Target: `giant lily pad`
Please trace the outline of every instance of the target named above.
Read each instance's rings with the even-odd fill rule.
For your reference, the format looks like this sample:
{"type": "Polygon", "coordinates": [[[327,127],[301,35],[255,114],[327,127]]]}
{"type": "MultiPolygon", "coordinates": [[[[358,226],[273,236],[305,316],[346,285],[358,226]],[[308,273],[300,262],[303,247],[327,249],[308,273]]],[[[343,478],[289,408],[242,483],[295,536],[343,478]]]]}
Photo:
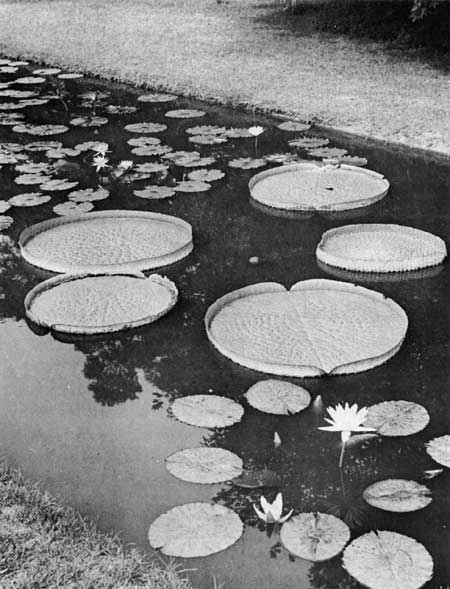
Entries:
{"type": "Polygon", "coordinates": [[[48,195],[44,195],[38,192],[34,193],[26,193],[20,194],[10,198],[9,201],[10,205],[17,207],[28,207],[37,206],[45,203],[51,200],[51,197],[48,195]]]}
{"type": "Polygon", "coordinates": [[[401,479],[389,479],[374,483],[364,490],[363,497],[366,502],[373,506],[386,511],[397,512],[409,512],[419,510],[429,505],[432,501],[429,489],[425,486],[414,481],[401,479]]]}
{"type": "Polygon", "coordinates": [[[334,557],[342,551],[350,538],[350,529],[343,521],[332,515],[320,513],[302,513],[293,517],[283,525],[280,534],[280,539],[283,544],[291,553],[304,559],[317,562],[327,560],[334,557]]]}
{"type": "MultiPolygon", "coordinates": [[[[132,271],[155,268],[178,261],[188,255],[192,249],[192,230],[190,225],[177,217],[139,211],[108,210],[64,219],[53,219],[39,223],[23,231],[20,237],[21,251],[23,257],[32,264],[55,272],[132,271]]],[[[88,205],[92,207],[92,203],[84,202],[77,206],[88,205]]],[[[75,207],[76,203],[68,201],[75,207]]]]}
{"type": "Polygon", "coordinates": [[[198,502],[175,507],[160,516],[151,524],[148,535],[151,547],[155,549],[161,549],[162,553],[169,556],[175,556],[184,558],[206,556],[224,550],[235,543],[241,536],[243,532],[243,525],[238,515],[225,506],[198,502]]]}
{"type": "Polygon", "coordinates": [[[126,131],[134,133],[157,133],[165,131],[167,129],[167,125],[159,123],[147,122],[142,122],[136,123],[126,125],[125,128],[126,131]]]}
{"type": "Polygon", "coordinates": [[[399,401],[388,401],[379,403],[369,407],[367,417],[364,426],[374,428],[377,434],[387,436],[405,436],[414,434],[422,430],[428,425],[430,418],[426,409],[422,406],[413,402],[401,400],[399,401]]]}
{"type": "Polygon", "coordinates": [[[406,333],[408,322],[406,314],[398,304],[377,292],[347,283],[328,280],[308,280],[295,284],[288,292],[282,285],[274,283],[255,284],[230,293],[217,300],[208,310],[205,319],[208,337],[215,347],[223,354],[238,363],[250,368],[274,374],[303,377],[360,372],[382,364],[399,350],[406,333]]]}
{"type": "Polygon", "coordinates": [[[240,421],[243,415],[244,411],[241,405],[228,398],[216,395],[192,395],[175,400],[171,407],[173,415],[180,421],[199,427],[216,428],[229,426],[240,421]]]}
{"type": "Polygon", "coordinates": [[[28,318],[40,326],[60,332],[78,334],[89,334],[113,332],[149,324],[164,315],[177,303],[178,293],[174,284],[167,279],[157,275],[152,275],[147,278],[142,274],[125,274],[81,275],[65,275],[54,277],[39,284],[28,293],[25,299],[25,307],[28,318]]]}
{"type": "Polygon", "coordinates": [[[324,233],[316,251],[317,258],[322,262],[329,265],[354,271],[371,272],[400,272],[414,270],[440,264],[445,258],[447,254],[445,242],[440,238],[428,232],[409,227],[391,224],[362,224],[345,226],[330,230],[324,233]]]}
{"type": "Polygon", "coordinates": [[[343,564],[348,573],[369,589],[419,589],[433,577],[433,560],[425,548],[415,540],[407,536],[389,531],[368,532],[352,541],[344,551],[343,564]]]}
{"type": "Polygon", "coordinates": [[[426,448],[427,453],[438,463],[449,468],[450,468],[450,435],[445,435],[434,439],[427,443],[426,448]]]}
{"type": "Polygon", "coordinates": [[[165,116],[169,118],[191,118],[202,117],[206,115],[204,111],[196,109],[180,109],[176,110],[172,110],[165,113],[165,116]]]}
{"type": "Polygon", "coordinates": [[[367,206],[380,200],[387,194],[389,187],[388,181],[381,175],[373,171],[351,166],[319,166],[313,163],[302,163],[289,165],[259,173],[250,180],[249,187],[253,199],[267,206],[290,210],[311,210],[336,211],[352,209],[367,206]]]}
{"type": "Polygon", "coordinates": [[[289,415],[297,413],[309,406],[311,399],[309,392],[305,389],[297,385],[281,380],[270,379],[268,380],[260,381],[250,387],[246,394],[244,395],[251,406],[265,413],[281,415],[289,415]]]}
{"type": "Polygon", "coordinates": [[[173,454],[166,459],[166,469],[174,476],[188,482],[204,484],[211,484],[223,482],[234,479],[242,474],[242,460],[235,454],[227,450],[221,448],[200,447],[181,450],[173,454]]]}

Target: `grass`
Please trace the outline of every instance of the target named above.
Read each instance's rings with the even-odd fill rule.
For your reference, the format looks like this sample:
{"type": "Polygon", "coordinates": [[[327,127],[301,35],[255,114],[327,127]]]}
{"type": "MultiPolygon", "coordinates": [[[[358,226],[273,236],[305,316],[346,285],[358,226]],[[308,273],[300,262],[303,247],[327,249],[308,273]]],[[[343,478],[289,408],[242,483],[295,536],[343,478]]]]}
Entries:
{"type": "Polygon", "coordinates": [[[17,472],[9,470],[2,462],[0,469],[0,588],[5,589],[101,589],[192,589],[190,582],[181,576],[173,563],[156,562],[132,547],[127,551],[116,537],[98,532],[93,523],[83,518],[72,509],[59,505],[54,498],[42,492],[36,484],[26,482],[17,472]]]}
{"type": "Polygon", "coordinates": [[[58,64],[106,77],[232,104],[242,104],[286,113],[304,119],[316,118],[322,123],[355,133],[450,153],[450,111],[447,107],[450,84],[448,75],[415,57],[415,52],[392,50],[377,42],[361,42],[344,37],[302,29],[303,15],[276,18],[273,11],[280,5],[278,0],[177,0],[2,0],[0,7],[1,38],[0,50],[11,56],[33,58],[51,64],[58,64]]]}

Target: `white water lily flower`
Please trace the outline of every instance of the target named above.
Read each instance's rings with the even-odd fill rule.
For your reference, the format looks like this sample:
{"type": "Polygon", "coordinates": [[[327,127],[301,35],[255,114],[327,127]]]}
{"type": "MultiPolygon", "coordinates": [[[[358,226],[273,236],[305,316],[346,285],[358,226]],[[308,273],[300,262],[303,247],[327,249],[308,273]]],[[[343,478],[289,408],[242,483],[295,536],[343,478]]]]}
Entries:
{"type": "Polygon", "coordinates": [[[293,514],[293,509],[290,510],[288,514],[282,517],[283,503],[282,494],[278,493],[275,499],[272,504],[267,501],[263,495],[260,499],[261,506],[263,511],[260,511],[254,504],[253,507],[259,518],[266,522],[267,524],[280,523],[284,523],[293,514]]]}
{"type": "Polygon", "coordinates": [[[96,172],[98,172],[103,169],[111,166],[108,166],[108,161],[110,160],[103,155],[98,155],[93,158],[93,161],[92,165],[96,167],[96,172]]]}
{"type": "Polygon", "coordinates": [[[95,154],[96,155],[100,155],[105,156],[105,154],[109,151],[108,149],[109,145],[108,144],[103,142],[98,142],[93,149],[95,154]]]}
{"type": "Polygon", "coordinates": [[[341,432],[341,439],[344,444],[350,439],[352,432],[360,432],[375,431],[375,428],[363,427],[362,426],[367,417],[368,409],[364,407],[358,410],[358,405],[355,404],[350,407],[346,402],[345,407],[339,404],[334,407],[326,408],[330,418],[325,418],[326,421],[332,425],[319,427],[320,430],[341,432]]]}
{"type": "Polygon", "coordinates": [[[119,162],[118,167],[119,169],[123,170],[127,170],[132,168],[134,164],[134,162],[130,160],[123,160],[119,162]]]}
{"type": "Polygon", "coordinates": [[[264,127],[260,126],[253,126],[249,128],[248,131],[253,137],[256,137],[264,132],[264,127]]]}

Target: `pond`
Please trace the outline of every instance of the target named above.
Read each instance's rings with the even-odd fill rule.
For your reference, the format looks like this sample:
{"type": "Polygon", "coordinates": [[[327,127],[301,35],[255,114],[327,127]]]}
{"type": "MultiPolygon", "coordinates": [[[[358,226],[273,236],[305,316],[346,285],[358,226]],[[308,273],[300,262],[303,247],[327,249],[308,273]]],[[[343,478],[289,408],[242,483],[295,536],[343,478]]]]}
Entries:
{"type": "MultiPolygon", "coordinates": [[[[288,140],[300,134],[280,130],[274,118],[180,98],[168,104],[136,102],[142,91],[91,79],[58,80],[53,74],[40,85],[6,85],[18,77],[29,76],[37,66],[19,64],[17,71],[0,73],[2,89],[29,90],[43,96],[59,93],[59,99],[19,109],[1,106],[21,99],[0,94],[0,113],[23,113],[24,121],[39,124],[66,124],[76,116],[108,116],[108,124],[92,128],[70,126],[70,131],[50,138],[16,133],[11,125],[0,125],[0,141],[24,144],[38,140],[58,140],[67,148],[91,140],[109,143],[109,161],[132,160],[137,164],[158,159],[133,155],[127,141],[134,135],[124,130],[126,124],[144,121],[164,123],[169,128],[156,136],[175,150],[198,150],[203,155],[216,154],[214,167],[226,173],[206,192],[177,194],[164,200],[145,200],[132,194],[148,182],[111,183],[109,198],[94,202],[94,210],[126,209],[174,214],[193,225],[194,251],[184,259],[158,271],[178,285],[181,300],[168,315],[147,327],[103,336],[71,338],[36,333],[26,321],[23,303],[26,292],[51,274],[24,263],[17,248],[19,233],[34,223],[55,217],[52,207],[66,201],[68,192],[52,192],[50,201],[34,207],[14,207],[5,213],[14,219],[1,243],[0,302],[1,394],[0,433],[2,455],[29,478],[41,481],[44,488],[82,513],[96,518],[101,529],[118,531],[123,540],[149,550],[147,535],[150,524],[162,513],[177,505],[198,501],[215,501],[236,510],[246,525],[242,538],[227,550],[207,557],[181,560],[196,587],[203,589],[214,587],[214,578],[226,588],[285,588],[320,589],[362,587],[341,568],[341,555],[319,564],[293,557],[257,518],[252,506],[263,495],[272,500],[281,489],[286,510],[330,512],[346,520],[355,537],[369,530],[392,530],[420,541],[433,557],[435,569],[427,588],[447,587],[450,579],[450,472],[446,470],[426,483],[434,499],[427,509],[409,513],[392,513],[371,507],[362,500],[363,489],[377,480],[401,478],[424,482],[424,471],[440,467],[425,452],[425,442],[450,432],[450,365],[449,312],[450,272],[448,264],[404,275],[357,275],[340,271],[333,277],[317,264],[314,250],[324,231],[348,223],[399,223],[427,230],[450,242],[450,167],[447,162],[360,141],[334,137],[330,144],[368,159],[370,169],[383,173],[391,183],[390,195],[370,207],[337,214],[278,216],[256,207],[249,199],[248,179],[260,170],[228,167],[229,159],[255,156],[254,138],[231,139],[225,144],[193,146],[185,129],[199,124],[246,128],[260,124],[265,130],[258,138],[258,155],[289,152],[288,140]],[[312,379],[289,379],[323,400],[290,417],[264,414],[249,406],[243,396],[250,386],[268,376],[240,366],[216,352],[204,332],[204,312],[218,297],[243,286],[268,280],[287,286],[311,278],[332,278],[357,282],[391,297],[406,310],[410,323],[405,342],[398,354],[378,368],[352,375],[312,379]],[[348,449],[343,470],[339,469],[340,435],[321,431],[326,407],[345,402],[366,406],[389,400],[409,400],[423,405],[430,414],[430,423],[422,432],[403,438],[386,437],[348,449]],[[240,455],[247,469],[271,469],[278,478],[278,488],[247,489],[230,483],[205,485],[183,482],[167,472],[164,459],[178,450],[198,446],[220,447],[240,455]],[[169,407],[180,396],[213,393],[234,399],[246,407],[242,421],[225,429],[196,428],[176,420],[169,407]],[[203,109],[207,115],[193,119],[171,119],[164,116],[167,110],[203,109]],[[107,105],[138,106],[136,113],[108,114],[107,105]],[[100,98],[80,100],[79,94],[96,91],[111,93],[100,98]],[[283,442],[274,447],[275,431],[283,442]]],[[[79,188],[97,187],[98,176],[85,153],[68,159],[63,175],[79,181],[79,188]]],[[[37,189],[18,185],[14,165],[4,165],[0,171],[0,199],[37,189]]],[[[182,179],[183,169],[171,167],[169,176],[159,181],[168,186],[182,179]]],[[[34,162],[47,161],[43,152],[27,152],[34,162]]],[[[306,136],[324,136],[312,128],[306,136]]]]}

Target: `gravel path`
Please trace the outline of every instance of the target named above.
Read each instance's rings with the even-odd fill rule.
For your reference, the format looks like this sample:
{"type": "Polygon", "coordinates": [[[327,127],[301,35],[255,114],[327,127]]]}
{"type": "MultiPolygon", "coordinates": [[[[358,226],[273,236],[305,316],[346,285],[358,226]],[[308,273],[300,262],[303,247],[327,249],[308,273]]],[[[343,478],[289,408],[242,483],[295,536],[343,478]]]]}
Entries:
{"type": "Polygon", "coordinates": [[[342,37],[295,31],[269,16],[275,2],[254,0],[144,0],[0,0],[0,50],[8,55],[32,58],[122,80],[234,104],[244,104],[293,114],[302,119],[317,118],[320,122],[351,132],[450,154],[450,75],[421,61],[408,52],[391,51],[376,43],[359,43],[342,37]]]}

